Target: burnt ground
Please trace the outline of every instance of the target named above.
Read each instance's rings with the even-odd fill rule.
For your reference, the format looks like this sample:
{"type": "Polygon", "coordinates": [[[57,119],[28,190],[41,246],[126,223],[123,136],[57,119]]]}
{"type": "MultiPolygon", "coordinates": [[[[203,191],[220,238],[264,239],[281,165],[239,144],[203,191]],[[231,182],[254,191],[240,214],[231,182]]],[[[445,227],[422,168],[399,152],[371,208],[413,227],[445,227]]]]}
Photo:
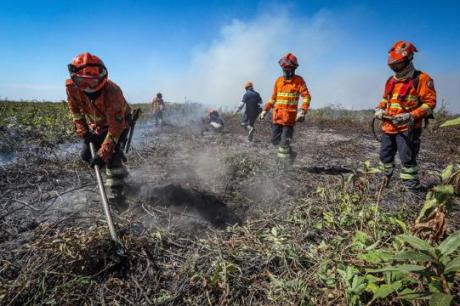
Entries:
{"type": "MultiPolygon", "coordinates": [[[[128,202],[131,208],[118,217],[140,218],[147,225],[179,230],[190,233],[189,228],[222,227],[283,209],[286,203],[306,196],[318,187],[341,182],[349,174],[361,167],[365,160],[377,164],[379,143],[374,140],[366,123],[335,120],[330,121],[314,119],[296,126],[293,147],[298,154],[294,167],[284,174],[277,171],[275,148],[270,143],[270,122],[258,122],[255,142],[248,142],[244,131],[236,117],[228,117],[224,134],[207,133],[202,137],[198,125],[178,127],[168,123],[160,130],[153,127],[145,133],[129,155],[128,166],[130,170],[128,202]]],[[[79,224],[91,224],[96,219],[103,219],[99,196],[93,173],[79,158],[77,153],[62,157],[51,149],[44,148],[30,153],[12,165],[2,166],[1,181],[0,242],[6,244],[20,240],[39,224],[61,222],[68,219],[79,224]]],[[[430,181],[430,171],[440,170],[450,163],[454,163],[458,154],[458,139],[452,138],[452,132],[439,129],[426,131],[422,137],[422,149],[420,154],[421,176],[424,182],[430,181]]],[[[397,205],[393,190],[401,190],[397,177],[384,193],[391,199],[387,205],[397,205]]],[[[200,235],[200,230],[191,232],[200,235]]]]}
{"type": "MultiPolygon", "coordinates": [[[[146,132],[130,153],[128,165],[131,175],[129,179],[128,209],[114,216],[116,222],[122,224],[136,224],[136,229],[129,229],[141,236],[148,230],[156,229],[192,239],[203,238],[216,231],[225,230],[226,226],[246,223],[267,216],[282,215],[290,204],[301,198],[307,198],[320,187],[328,188],[339,185],[368,160],[375,165],[378,161],[378,144],[369,132],[369,126],[365,122],[335,119],[330,120],[311,118],[306,123],[297,125],[294,138],[293,147],[298,154],[295,164],[288,172],[280,172],[276,165],[276,151],[270,143],[270,122],[258,122],[255,142],[247,142],[245,132],[239,125],[238,118],[229,116],[226,120],[226,128],[224,134],[206,134],[202,136],[198,125],[179,127],[170,122],[160,130],[154,128],[146,132]]],[[[11,263],[24,247],[36,241],[37,233],[41,233],[43,223],[50,229],[69,228],[91,229],[91,226],[105,224],[94,175],[88,167],[80,161],[76,153],[61,156],[45,148],[21,159],[15,164],[0,166],[0,275],[7,279],[14,279],[16,272],[7,272],[14,275],[2,275],[2,264],[11,263]]],[[[432,171],[439,171],[450,163],[456,162],[459,153],[457,132],[432,128],[423,134],[420,158],[422,182],[433,181],[432,171]]],[[[398,210],[406,198],[397,178],[382,193],[382,208],[389,210],[398,210]]],[[[377,192],[380,180],[377,176],[369,186],[370,192],[377,192]]],[[[413,203],[414,212],[420,208],[420,203],[413,203]]],[[[449,225],[457,229],[455,217],[449,225]]],[[[453,213],[458,217],[458,210],[453,213]]]]}

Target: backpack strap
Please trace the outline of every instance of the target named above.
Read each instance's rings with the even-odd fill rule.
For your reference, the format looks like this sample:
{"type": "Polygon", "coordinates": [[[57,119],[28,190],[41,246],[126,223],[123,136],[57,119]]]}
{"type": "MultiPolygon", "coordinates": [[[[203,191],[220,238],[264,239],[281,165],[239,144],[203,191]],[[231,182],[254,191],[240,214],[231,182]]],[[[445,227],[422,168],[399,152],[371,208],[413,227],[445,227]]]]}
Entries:
{"type": "Polygon", "coordinates": [[[393,90],[395,85],[395,81],[392,75],[391,77],[389,77],[386,83],[385,88],[385,93],[384,95],[388,102],[388,104],[391,100],[393,90]]]}

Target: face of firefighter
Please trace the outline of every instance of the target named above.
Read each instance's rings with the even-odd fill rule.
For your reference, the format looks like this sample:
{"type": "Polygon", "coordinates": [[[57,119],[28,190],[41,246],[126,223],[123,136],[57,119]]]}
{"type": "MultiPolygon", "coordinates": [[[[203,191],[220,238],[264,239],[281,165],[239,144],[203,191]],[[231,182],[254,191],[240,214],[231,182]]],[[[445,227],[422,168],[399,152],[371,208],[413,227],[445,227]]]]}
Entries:
{"type": "Polygon", "coordinates": [[[292,78],[295,74],[295,69],[283,69],[283,77],[287,80],[293,79],[292,78]]]}
{"type": "Polygon", "coordinates": [[[389,67],[396,73],[399,73],[404,70],[404,69],[408,67],[408,66],[411,62],[411,60],[407,59],[403,61],[390,64],[389,63],[389,67]]]}

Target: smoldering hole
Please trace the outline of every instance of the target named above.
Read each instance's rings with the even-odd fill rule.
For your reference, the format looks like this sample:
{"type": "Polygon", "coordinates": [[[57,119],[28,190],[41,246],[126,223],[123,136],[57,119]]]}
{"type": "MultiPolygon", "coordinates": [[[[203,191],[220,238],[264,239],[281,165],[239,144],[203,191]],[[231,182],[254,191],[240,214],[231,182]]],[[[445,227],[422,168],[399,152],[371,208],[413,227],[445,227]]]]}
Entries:
{"type": "Polygon", "coordinates": [[[241,223],[241,219],[222,201],[215,195],[206,191],[194,188],[186,188],[179,184],[171,184],[173,183],[161,186],[148,188],[149,189],[141,191],[141,196],[145,202],[153,206],[161,206],[170,209],[182,209],[185,211],[197,214],[217,228],[223,228],[223,227],[241,223]]]}

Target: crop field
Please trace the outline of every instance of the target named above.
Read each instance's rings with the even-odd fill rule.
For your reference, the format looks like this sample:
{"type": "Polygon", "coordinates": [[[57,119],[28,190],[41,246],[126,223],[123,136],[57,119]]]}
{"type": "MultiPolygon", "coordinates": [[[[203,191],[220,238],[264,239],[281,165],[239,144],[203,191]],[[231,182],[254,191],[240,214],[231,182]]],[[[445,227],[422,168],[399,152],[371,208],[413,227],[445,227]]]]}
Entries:
{"type": "Polygon", "coordinates": [[[277,165],[276,150],[270,143],[271,126],[269,120],[256,122],[255,142],[248,142],[237,115],[224,114],[225,128],[223,134],[201,133],[200,122],[207,110],[197,104],[168,104],[164,127],[156,128],[148,105],[135,105],[144,111],[136,129],[133,148],[128,155],[128,210],[113,215],[126,255],[117,254],[106,224],[94,173],[79,157],[79,141],[74,137],[72,122],[65,103],[31,103],[2,101],[0,105],[0,305],[460,305],[460,169],[458,165],[460,137],[459,128],[438,128],[448,115],[442,110],[423,132],[420,158],[421,180],[429,189],[423,197],[415,197],[403,189],[397,172],[388,187],[384,188],[378,158],[379,145],[370,131],[371,111],[349,111],[331,108],[313,110],[307,115],[306,122],[296,125],[292,148],[299,154],[292,168],[283,172],[277,165]]]}

